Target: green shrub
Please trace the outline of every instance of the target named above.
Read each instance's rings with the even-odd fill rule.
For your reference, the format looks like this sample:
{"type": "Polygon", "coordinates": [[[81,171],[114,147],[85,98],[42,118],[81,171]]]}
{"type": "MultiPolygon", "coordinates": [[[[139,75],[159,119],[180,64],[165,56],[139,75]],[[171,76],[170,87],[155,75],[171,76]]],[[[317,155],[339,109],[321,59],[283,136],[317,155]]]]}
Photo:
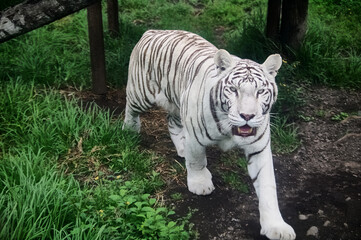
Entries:
{"type": "MultiPolygon", "coordinates": [[[[92,216],[92,219],[96,219],[98,226],[107,226],[104,233],[111,239],[189,239],[189,234],[185,229],[185,225],[187,221],[173,221],[169,220],[169,216],[176,213],[164,207],[157,206],[157,200],[150,197],[150,194],[143,193],[139,189],[142,182],[126,182],[122,183],[120,180],[111,182],[105,181],[94,188],[87,192],[87,198],[83,201],[82,213],[84,218],[81,217],[85,224],[89,224],[86,216],[92,216]]],[[[81,228],[75,228],[73,232],[81,231],[81,228]]]]}

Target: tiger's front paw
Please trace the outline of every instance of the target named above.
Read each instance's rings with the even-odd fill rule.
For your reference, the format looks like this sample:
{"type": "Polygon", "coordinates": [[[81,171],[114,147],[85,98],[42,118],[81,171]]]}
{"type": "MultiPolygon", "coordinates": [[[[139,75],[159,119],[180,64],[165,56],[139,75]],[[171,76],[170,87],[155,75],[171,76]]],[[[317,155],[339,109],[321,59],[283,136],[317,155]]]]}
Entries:
{"type": "Polygon", "coordinates": [[[268,226],[264,228],[262,227],[261,233],[262,235],[266,235],[269,239],[274,240],[294,240],[296,237],[296,235],[292,227],[286,223],[284,222],[276,222],[272,223],[268,226]]]}
{"type": "Polygon", "coordinates": [[[211,174],[207,168],[205,168],[199,171],[188,171],[187,182],[188,187],[189,191],[197,195],[208,195],[212,193],[212,192],[215,188],[211,179],[212,179],[212,175],[211,174]]]}

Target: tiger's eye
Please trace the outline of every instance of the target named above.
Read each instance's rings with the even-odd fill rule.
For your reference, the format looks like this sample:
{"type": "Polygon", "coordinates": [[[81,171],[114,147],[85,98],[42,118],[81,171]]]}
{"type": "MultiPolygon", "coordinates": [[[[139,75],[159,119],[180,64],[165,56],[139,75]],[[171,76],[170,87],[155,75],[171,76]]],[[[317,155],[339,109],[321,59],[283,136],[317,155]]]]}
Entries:
{"type": "Polygon", "coordinates": [[[258,90],[257,94],[259,95],[263,93],[264,93],[265,90],[263,89],[259,89],[261,90],[258,90]]]}
{"type": "Polygon", "coordinates": [[[234,87],[230,87],[230,89],[232,92],[236,92],[238,90],[234,87]]]}

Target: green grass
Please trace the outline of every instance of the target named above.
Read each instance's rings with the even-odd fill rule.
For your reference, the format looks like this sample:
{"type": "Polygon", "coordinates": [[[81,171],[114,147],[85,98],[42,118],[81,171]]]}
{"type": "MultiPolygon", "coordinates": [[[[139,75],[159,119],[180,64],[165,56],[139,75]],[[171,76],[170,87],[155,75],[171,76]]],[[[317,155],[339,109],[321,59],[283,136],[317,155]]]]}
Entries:
{"type": "MultiPolygon", "coordinates": [[[[121,27],[120,38],[113,39],[106,34],[105,38],[108,79],[109,84],[116,86],[123,86],[126,82],[128,61],[131,50],[145,30],[150,28],[163,29],[183,29],[198,33],[218,46],[227,49],[231,52],[243,58],[249,58],[259,62],[264,61],[269,54],[283,51],[282,47],[266,38],[264,34],[267,0],[248,1],[240,0],[224,1],[220,0],[212,1],[203,0],[179,1],[156,0],[151,2],[143,0],[126,0],[120,2],[120,8],[121,27]]],[[[360,13],[360,1],[311,0],[309,6],[309,12],[308,31],[303,45],[300,50],[295,52],[291,59],[299,64],[297,69],[293,70],[294,74],[288,81],[300,83],[323,84],[336,87],[360,88],[361,58],[360,35],[361,27],[359,23],[360,13]]],[[[4,81],[10,76],[14,78],[19,77],[26,81],[34,80],[38,83],[54,86],[74,85],[81,88],[90,86],[89,55],[87,33],[86,13],[84,10],[52,24],[0,45],[0,80],[4,81]]],[[[107,20],[104,16],[104,25],[106,32],[107,20]]]]}
{"type": "Polygon", "coordinates": [[[238,24],[236,28],[226,32],[224,35],[226,42],[226,49],[239,56],[245,58],[249,58],[258,62],[263,62],[267,56],[273,53],[279,53],[286,52],[283,56],[289,65],[297,65],[295,69],[287,68],[287,70],[282,70],[285,66],[283,65],[281,69],[287,77],[285,83],[295,83],[299,85],[305,84],[318,85],[356,89],[360,89],[361,81],[359,77],[361,73],[361,48],[359,43],[361,39],[359,32],[361,31],[360,18],[360,1],[352,1],[313,0],[309,5],[308,29],[303,44],[299,50],[295,51],[284,51],[285,47],[266,38],[264,32],[266,20],[266,8],[262,6],[249,17],[238,24]],[[294,53],[290,56],[287,56],[290,52],[294,53]]]}
{"type": "Polygon", "coordinates": [[[240,173],[230,171],[228,172],[224,172],[221,174],[224,182],[230,186],[231,188],[236,190],[242,193],[249,193],[249,187],[241,178],[239,174],[240,173]]]}
{"type": "MultiPolygon", "coordinates": [[[[88,38],[86,16],[86,11],[83,10],[78,13],[74,14],[41,28],[11,40],[0,45],[0,81],[7,81],[9,77],[20,78],[26,82],[35,82],[37,86],[39,84],[58,88],[71,85],[81,89],[91,87],[90,74],[90,67],[88,38]]],[[[107,79],[110,85],[117,86],[124,86],[126,82],[127,71],[129,58],[132,49],[146,28],[131,27],[128,22],[122,22],[121,27],[121,34],[122,38],[114,39],[105,33],[106,62],[107,70],[107,79]]],[[[104,18],[104,26],[106,22],[104,18]]]]}
{"type": "MultiPolygon", "coordinates": [[[[6,81],[10,77],[22,79],[26,82],[33,81],[37,84],[44,84],[48,86],[59,87],[71,85],[81,89],[90,87],[90,68],[87,32],[86,11],[84,10],[77,13],[0,45],[0,81],[6,81]]],[[[120,38],[111,38],[107,33],[107,20],[104,13],[103,23],[105,32],[105,38],[107,77],[109,84],[113,86],[124,86],[126,83],[129,58],[132,49],[144,32],[149,28],[164,29],[181,29],[195,32],[213,42],[223,43],[214,36],[214,24],[221,24],[218,26],[226,26],[228,30],[234,28],[237,22],[250,16],[252,11],[244,11],[260,4],[260,0],[252,4],[236,1],[222,5],[222,1],[217,1],[213,4],[209,1],[191,1],[190,4],[184,1],[177,2],[161,0],[151,2],[142,0],[120,1],[120,38]],[[223,21],[215,21],[221,13],[230,10],[233,4],[234,9],[227,19],[223,21]],[[237,12],[237,18],[230,17],[237,12]]]]}
{"type": "MultiPolygon", "coordinates": [[[[317,84],[328,85],[334,87],[344,87],[356,89],[360,89],[361,79],[358,77],[361,73],[361,49],[358,44],[361,40],[358,33],[361,29],[359,25],[348,26],[348,21],[353,21],[343,17],[339,18],[333,18],[331,14],[326,15],[326,19],[320,19],[312,14],[310,14],[310,18],[309,29],[304,43],[302,47],[296,54],[298,60],[301,64],[298,72],[299,78],[303,77],[313,84],[317,84]],[[340,21],[344,24],[342,25],[337,21],[340,21]]],[[[358,21],[352,16],[348,16],[356,22],[358,21]]],[[[321,10],[315,9],[316,13],[321,10]]]]}
{"type": "Polygon", "coordinates": [[[310,2],[309,12],[308,31],[303,45],[296,55],[297,60],[301,63],[297,76],[300,79],[305,79],[312,84],[318,84],[345,88],[360,89],[361,81],[359,77],[361,73],[361,47],[360,45],[361,37],[359,33],[361,30],[360,20],[361,15],[359,10],[361,6],[360,1],[350,1],[314,0],[310,2]]]}
{"type": "Polygon", "coordinates": [[[66,100],[56,90],[36,88],[33,84],[15,80],[1,84],[2,91],[0,105],[0,144],[1,148],[0,167],[0,239],[124,239],[126,235],[130,239],[189,239],[189,233],[185,229],[188,219],[170,220],[169,216],[175,213],[159,204],[149,196],[162,186],[159,174],[153,171],[157,162],[152,156],[138,149],[138,138],[134,134],[121,130],[120,120],[94,106],[85,111],[74,99],[66,100]]]}
{"type": "Polygon", "coordinates": [[[17,77],[22,79],[26,82],[34,81],[38,84],[45,84],[55,86],[76,84],[83,85],[89,80],[89,60],[86,22],[84,21],[85,11],[70,17],[65,18],[45,27],[41,28],[19,37],[4,43],[0,45],[0,57],[1,67],[0,80],[5,81],[10,77],[17,77]]]}
{"type": "Polygon", "coordinates": [[[288,123],[287,121],[287,117],[276,116],[272,118],[271,119],[271,133],[272,139],[271,143],[272,145],[272,150],[276,153],[290,153],[297,149],[298,146],[300,146],[300,140],[298,139],[297,132],[297,128],[294,123],[288,123]]]}
{"type": "Polygon", "coordinates": [[[221,157],[222,165],[222,169],[220,170],[220,174],[224,182],[231,188],[242,193],[249,193],[249,186],[244,180],[247,174],[247,166],[248,164],[246,158],[241,156],[239,150],[235,150],[225,153],[223,153],[221,157]]]}
{"type": "Polygon", "coordinates": [[[72,224],[72,219],[75,219],[74,212],[75,209],[72,201],[79,197],[81,198],[79,184],[71,178],[66,178],[59,175],[57,170],[48,163],[49,159],[41,152],[35,152],[28,147],[21,150],[17,154],[13,155],[5,156],[1,161],[0,175],[2,180],[0,186],[2,190],[0,194],[1,209],[0,218],[1,224],[0,239],[29,239],[38,238],[40,239],[52,236],[54,230],[60,230],[72,224]]]}

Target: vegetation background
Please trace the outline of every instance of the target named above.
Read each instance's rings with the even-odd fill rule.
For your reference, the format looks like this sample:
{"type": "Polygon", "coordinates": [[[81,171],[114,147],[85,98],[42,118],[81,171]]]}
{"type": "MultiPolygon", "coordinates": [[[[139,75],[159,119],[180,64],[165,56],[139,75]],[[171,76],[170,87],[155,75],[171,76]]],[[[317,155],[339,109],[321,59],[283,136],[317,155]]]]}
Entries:
{"type": "MultiPolygon", "coordinates": [[[[0,239],[185,239],[194,238],[193,224],[189,222],[189,216],[181,218],[171,209],[161,203],[157,197],[164,187],[160,174],[154,170],[162,162],[162,158],[139,148],[139,139],[137,135],[121,130],[121,118],[94,105],[85,107],[75,97],[62,95],[62,89],[71,87],[81,91],[90,87],[90,70],[86,15],[85,10],[0,45],[0,172],[0,239]]],[[[266,38],[264,34],[267,0],[248,1],[242,0],[191,0],[185,1],[147,0],[120,0],[121,35],[115,39],[106,34],[105,38],[108,81],[111,88],[121,88],[125,86],[130,52],[146,29],[182,29],[197,33],[221,48],[225,48],[235,55],[261,62],[270,54],[284,51],[284,47],[266,38]]],[[[356,0],[310,0],[307,34],[301,49],[293,52],[291,57],[284,55],[283,65],[277,79],[280,90],[279,101],[273,110],[275,114],[273,126],[274,149],[279,152],[289,152],[298,147],[297,130],[291,120],[301,117],[296,110],[303,104],[302,95],[306,87],[325,85],[330,87],[360,89],[361,83],[361,23],[361,2],[356,0]]],[[[8,6],[1,2],[0,10],[8,6]]],[[[228,175],[225,179],[233,179],[228,175]]]]}

